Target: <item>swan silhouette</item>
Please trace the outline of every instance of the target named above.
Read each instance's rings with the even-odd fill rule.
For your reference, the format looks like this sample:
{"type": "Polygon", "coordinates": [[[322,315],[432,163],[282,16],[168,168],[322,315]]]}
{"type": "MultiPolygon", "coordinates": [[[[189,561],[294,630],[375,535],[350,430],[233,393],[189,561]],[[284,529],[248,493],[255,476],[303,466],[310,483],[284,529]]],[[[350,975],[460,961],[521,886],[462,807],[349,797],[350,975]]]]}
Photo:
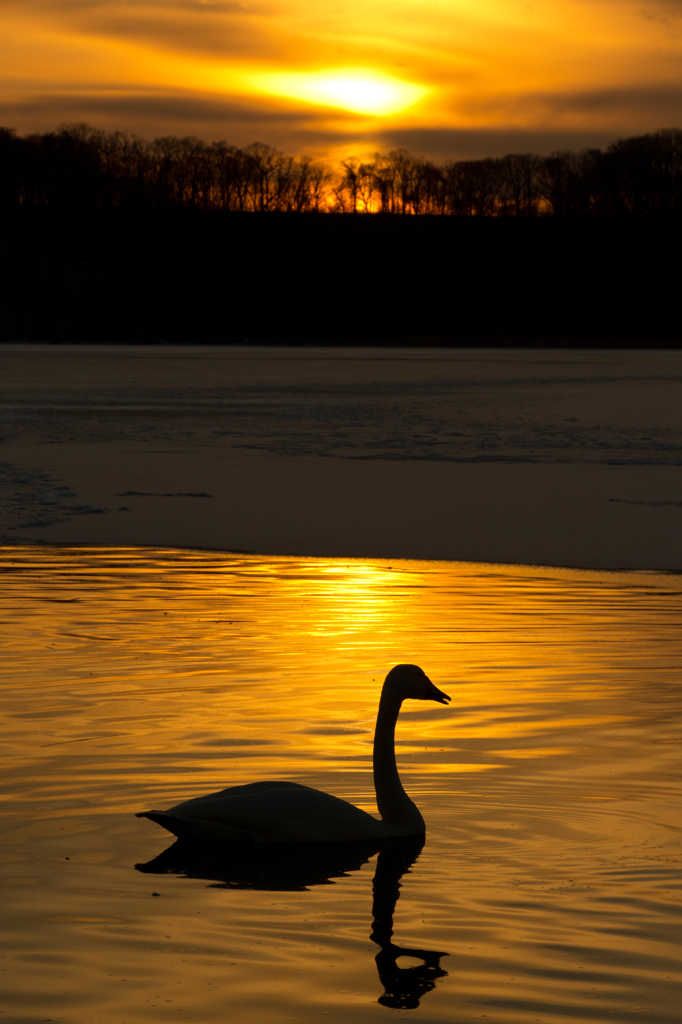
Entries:
{"type": "Polygon", "coordinates": [[[402,663],[388,673],[382,688],[374,737],[373,766],[377,804],[381,820],[339,798],[293,782],[269,781],[237,786],[185,801],[165,811],[150,810],[136,815],[150,819],[180,838],[208,841],[266,843],[317,843],[366,841],[425,834],[425,826],[422,815],[402,787],[395,760],[395,724],[404,699],[433,700],[446,705],[450,698],[431,682],[420,667],[402,663]]]}

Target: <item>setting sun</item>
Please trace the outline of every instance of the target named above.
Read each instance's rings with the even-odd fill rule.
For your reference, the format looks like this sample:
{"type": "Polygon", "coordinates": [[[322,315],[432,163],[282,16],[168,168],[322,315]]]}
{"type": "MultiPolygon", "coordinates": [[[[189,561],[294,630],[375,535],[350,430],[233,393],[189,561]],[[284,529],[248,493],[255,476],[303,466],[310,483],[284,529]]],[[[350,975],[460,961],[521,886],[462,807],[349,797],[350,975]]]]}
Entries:
{"type": "Polygon", "coordinates": [[[429,88],[377,73],[344,70],[312,73],[268,73],[249,76],[250,83],[257,89],[266,93],[324,106],[330,106],[362,114],[382,116],[400,112],[414,105],[430,92],[429,88]]]}
{"type": "Polygon", "coordinates": [[[129,132],[149,140],[165,136],[194,137],[243,147],[259,141],[291,154],[309,153],[326,159],[404,149],[430,160],[468,159],[608,146],[615,139],[679,125],[682,93],[682,40],[671,0],[614,3],[610,0],[485,0],[477,5],[461,0],[373,0],[352,0],[330,7],[303,0],[268,0],[268,4],[199,0],[2,0],[3,32],[0,42],[0,124],[22,133],[54,131],[60,124],[86,122],[102,130],[129,132]]]}

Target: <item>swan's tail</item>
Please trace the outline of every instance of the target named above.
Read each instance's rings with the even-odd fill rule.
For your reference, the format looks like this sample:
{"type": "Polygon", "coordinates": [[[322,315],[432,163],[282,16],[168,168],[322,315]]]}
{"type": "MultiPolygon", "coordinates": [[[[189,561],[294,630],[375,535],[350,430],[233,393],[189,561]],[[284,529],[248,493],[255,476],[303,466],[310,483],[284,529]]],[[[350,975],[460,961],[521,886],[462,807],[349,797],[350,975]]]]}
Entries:
{"type": "Polygon", "coordinates": [[[179,838],[220,842],[251,842],[258,841],[259,837],[257,833],[229,825],[204,819],[180,817],[163,811],[152,810],[147,812],[138,812],[135,816],[139,818],[146,818],[158,824],[179,838]]]}

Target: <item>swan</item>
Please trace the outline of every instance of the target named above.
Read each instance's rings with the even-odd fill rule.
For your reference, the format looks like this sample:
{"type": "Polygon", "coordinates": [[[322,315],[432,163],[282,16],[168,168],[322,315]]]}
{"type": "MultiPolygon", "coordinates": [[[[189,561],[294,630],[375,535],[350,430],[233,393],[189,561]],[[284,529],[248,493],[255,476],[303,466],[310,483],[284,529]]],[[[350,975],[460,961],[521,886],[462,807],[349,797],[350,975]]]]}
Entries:
{"type": "Polygon", "coordinates": [[[150,819],[180,838],[225,842],[273,843],[311,843],[373,840],[425,834],[425,823],[419,810],[403,789],[396,766],[394,737],[397,718],[403,701],[407,699],[433,700],[446,705],[451,698],[437,688],[419,666],[401,663],[390,670],[383,684],[374,735],[373,766],[377,805],[381,820],[342,799],[300,784],[284,781],[266,781],[231,787],[221,791],[187,800],[165,811],[152,810],[137,813],[137,817],[150,819]]]}

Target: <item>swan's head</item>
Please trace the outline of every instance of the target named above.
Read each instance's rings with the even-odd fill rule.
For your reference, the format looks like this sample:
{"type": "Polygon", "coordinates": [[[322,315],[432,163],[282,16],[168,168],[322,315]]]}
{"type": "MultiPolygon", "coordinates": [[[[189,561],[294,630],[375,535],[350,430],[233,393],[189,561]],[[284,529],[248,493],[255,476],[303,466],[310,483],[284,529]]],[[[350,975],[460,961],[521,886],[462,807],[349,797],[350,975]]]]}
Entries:
{"type": "Polygon", "coordinates": [[[433,700],[446,705],[451,699],[447,694],[437,688],[426,675],[422,669],[415,665],[407,664],[400,664],[391,669],[385,680],[384,687],[401,700],[408,699],[433,700]]]}

